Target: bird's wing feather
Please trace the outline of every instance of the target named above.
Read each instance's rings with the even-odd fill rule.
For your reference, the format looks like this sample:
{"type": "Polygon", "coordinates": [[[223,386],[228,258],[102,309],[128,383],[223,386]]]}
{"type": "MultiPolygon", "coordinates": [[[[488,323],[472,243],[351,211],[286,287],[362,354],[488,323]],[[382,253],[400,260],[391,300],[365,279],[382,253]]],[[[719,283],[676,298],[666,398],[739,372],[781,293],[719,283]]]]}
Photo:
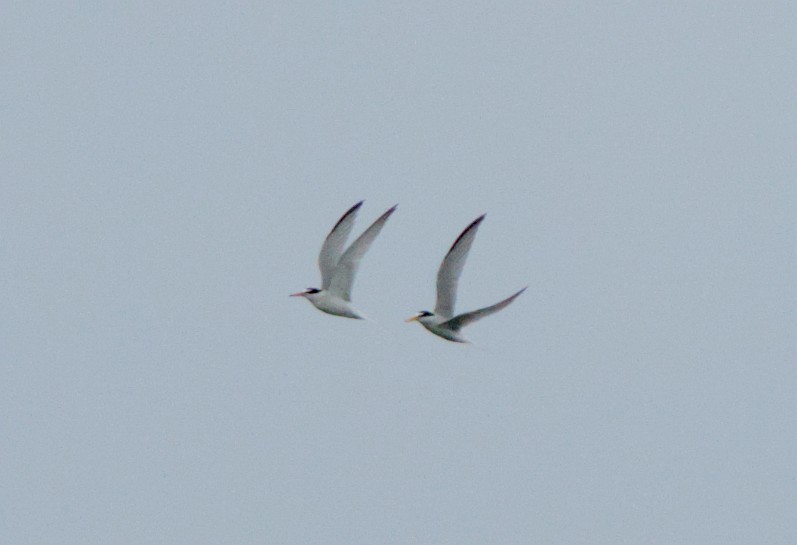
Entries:
{"type": "Polygon", "coordinates": [[[471,223],[458,237],[441,263],[437,276],[437,297],[435,309],[435,314],[440,317],[446,319],[453,316],[457,293],[458,281],[464,267],[468,253],[472,245],[479,226],[486,215],[482,215],[471,223]]]}
{"type": "Polygon", "coordinates": [[[397,206],[393,206],[378,219],[349,246],[339,261],[330,283],[329,292],[340,297],[346,301],[350,301],[352,286],[361,260],[380,231],[390,216],[395,210],[397,206]]]}
{"type": "Polygon", "coordinates": [[[528,288],[524,287],[513,295],[493,305],[477,310],[461,314],[441,324],[455,331],[459,331],[463,327],[480,319],[497,312],[508,306],[521,294],[528,288]]]}
{"type": "Polygon", "coordinates": [[[349,209],[338,221],[326,238],[322,246],[318,259],[318,263],[322,278],[322,289],[327,289],[330,285],[335,271],[342,255],[344,246],[352,229],[357,213],[364,201],[360,201],[349,209]]]}

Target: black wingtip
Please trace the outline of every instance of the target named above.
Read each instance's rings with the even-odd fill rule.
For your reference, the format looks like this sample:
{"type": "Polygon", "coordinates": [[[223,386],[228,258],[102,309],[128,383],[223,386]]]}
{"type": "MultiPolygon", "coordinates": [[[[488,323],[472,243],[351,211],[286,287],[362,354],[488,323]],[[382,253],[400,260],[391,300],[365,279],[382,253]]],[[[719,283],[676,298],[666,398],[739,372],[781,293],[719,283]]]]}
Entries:
{"type": "Polygon", "coordinates": [[[327,235],[328,240],[332,235],[346,219],[356,213],[363,203],[365,201],[361,200],[349,209],[341,216],[327,235]]]}
{"type": "Polygon", "coordinates": [[[474,220],[463,232],[463,234],[469,230],[476,227],[485,219],[486,215],[486,213],[484,213],[474,220]]]}
{"type": "Polygon", "coordinates": [[[344,213],[336,223],[330,232],[330,234],[335,231],[342,222],[348,217],[356,212],[361,207],[365,200],[361,200],[344,213]]]}
{"type": "Polygon", "coordinates": [[[487,214],[482,214],[468,225],[461,233],[457,238],[450,248],[449,253],[454,250],[466,234],[477,227],[482,222],[486,215],[487,214]]]}
{"type": "Polygon", "coordinates": [[[382,215],[380,218],[381,219],[389,217],[396,209],[398,205],[395,205],[389,209],[384,213],[382,215]]]}
{"type": "Polygon", "coordinates": [[[361,200],[351,207],[341,218],[341,220],[355,212],[363,205],[364,201],[365,200],[361,200]]]}

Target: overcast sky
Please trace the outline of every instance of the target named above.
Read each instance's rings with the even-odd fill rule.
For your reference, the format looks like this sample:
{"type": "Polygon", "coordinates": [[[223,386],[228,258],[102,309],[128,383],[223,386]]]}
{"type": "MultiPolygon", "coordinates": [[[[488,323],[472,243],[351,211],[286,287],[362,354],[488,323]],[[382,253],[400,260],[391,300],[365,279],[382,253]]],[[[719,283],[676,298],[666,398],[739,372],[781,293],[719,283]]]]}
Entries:
{"type": "Polygon", "coordinates": [[[332,544],[596,544],[793,545],[797,540],[797,251],[797,67],[797,11],[793,2],[409,2],[11,2],[0,17],[0,294],[0,542],[19,544],[332,544]],[[342,212],[363,198],[354,236],[393,204],[400,205],[363,261],[354,291],[355,305],[377,323],[332,317],[287,294],[320,284],[316,261],[321,242],[342,212]],[[474,346],[449,343],[402,319],[434,306],[434,279],[439,262],[461,229],[486,212],[460,283],[459,310],[473,310],[530,286],[508,309],[467,328],[474,346]]]}

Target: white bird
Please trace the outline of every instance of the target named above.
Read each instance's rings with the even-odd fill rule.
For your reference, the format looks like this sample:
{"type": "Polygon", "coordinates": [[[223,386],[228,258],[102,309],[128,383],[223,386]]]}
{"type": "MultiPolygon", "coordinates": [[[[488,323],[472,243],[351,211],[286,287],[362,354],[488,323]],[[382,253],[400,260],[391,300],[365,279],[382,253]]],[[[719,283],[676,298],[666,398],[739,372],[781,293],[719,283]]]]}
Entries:
{"type": "Polygon", "coordinates": [[[422,311],[405,322],[417,321],[432,333],[450,341],[465,343],[469,342],[460,333],[461,328],[504,308],[514,301],[519,295],[525,291],[525,287],[506,299],[488,307],[454,316],[454,308],[456,299],[458,282],[479,226],[486,215],[482,215],[475,220],[459,235],[442,262],[437,275],[437,298],[434,312],[422,311]]]}
{"type": "Polygon", "coordinates": [[[291,294],[292,297],[304,297],[320,310],[329,314],[357,319],[365,319],[351,304],[351,294],[353,282],[362,258],[397,206],[390,208],[366,230],[343,252],[344,246],[352,229],[356,214],[364,201],[360,201],[349,209],[339,220],[325,239],[319,255],[318,262],[322,278],[322,285],[320,289],[311,287],[302,292],[291,294]]]}

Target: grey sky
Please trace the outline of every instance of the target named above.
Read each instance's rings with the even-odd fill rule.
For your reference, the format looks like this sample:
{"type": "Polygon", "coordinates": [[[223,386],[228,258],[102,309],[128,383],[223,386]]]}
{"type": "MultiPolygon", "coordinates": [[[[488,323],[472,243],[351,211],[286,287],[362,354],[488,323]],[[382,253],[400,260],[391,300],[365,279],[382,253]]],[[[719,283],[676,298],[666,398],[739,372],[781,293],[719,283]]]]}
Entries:
{"type": "Polygon", "coordinates": [[[410,3],[20,2],[9,4],[0,20],[2,59],[0,126],[0,320],[0,537],[14,544],[619,544],[793,544],[797,540],[796,251],[797,11],[790,2],[410,3]],[[287,295],[320,282],[315,260],[323,238],[344,210],[364,198],[355,235],[395,202],[399,208],[364,259],[353,300],[376,324],[330,317],[287,295]],[[456,234],[486,211],[460,285],[459,310],[473,310],[531,286],[511,307],[467,329],[477,348],[448,343],[401,319],[434,305],[434,274],[456,234]]]}

